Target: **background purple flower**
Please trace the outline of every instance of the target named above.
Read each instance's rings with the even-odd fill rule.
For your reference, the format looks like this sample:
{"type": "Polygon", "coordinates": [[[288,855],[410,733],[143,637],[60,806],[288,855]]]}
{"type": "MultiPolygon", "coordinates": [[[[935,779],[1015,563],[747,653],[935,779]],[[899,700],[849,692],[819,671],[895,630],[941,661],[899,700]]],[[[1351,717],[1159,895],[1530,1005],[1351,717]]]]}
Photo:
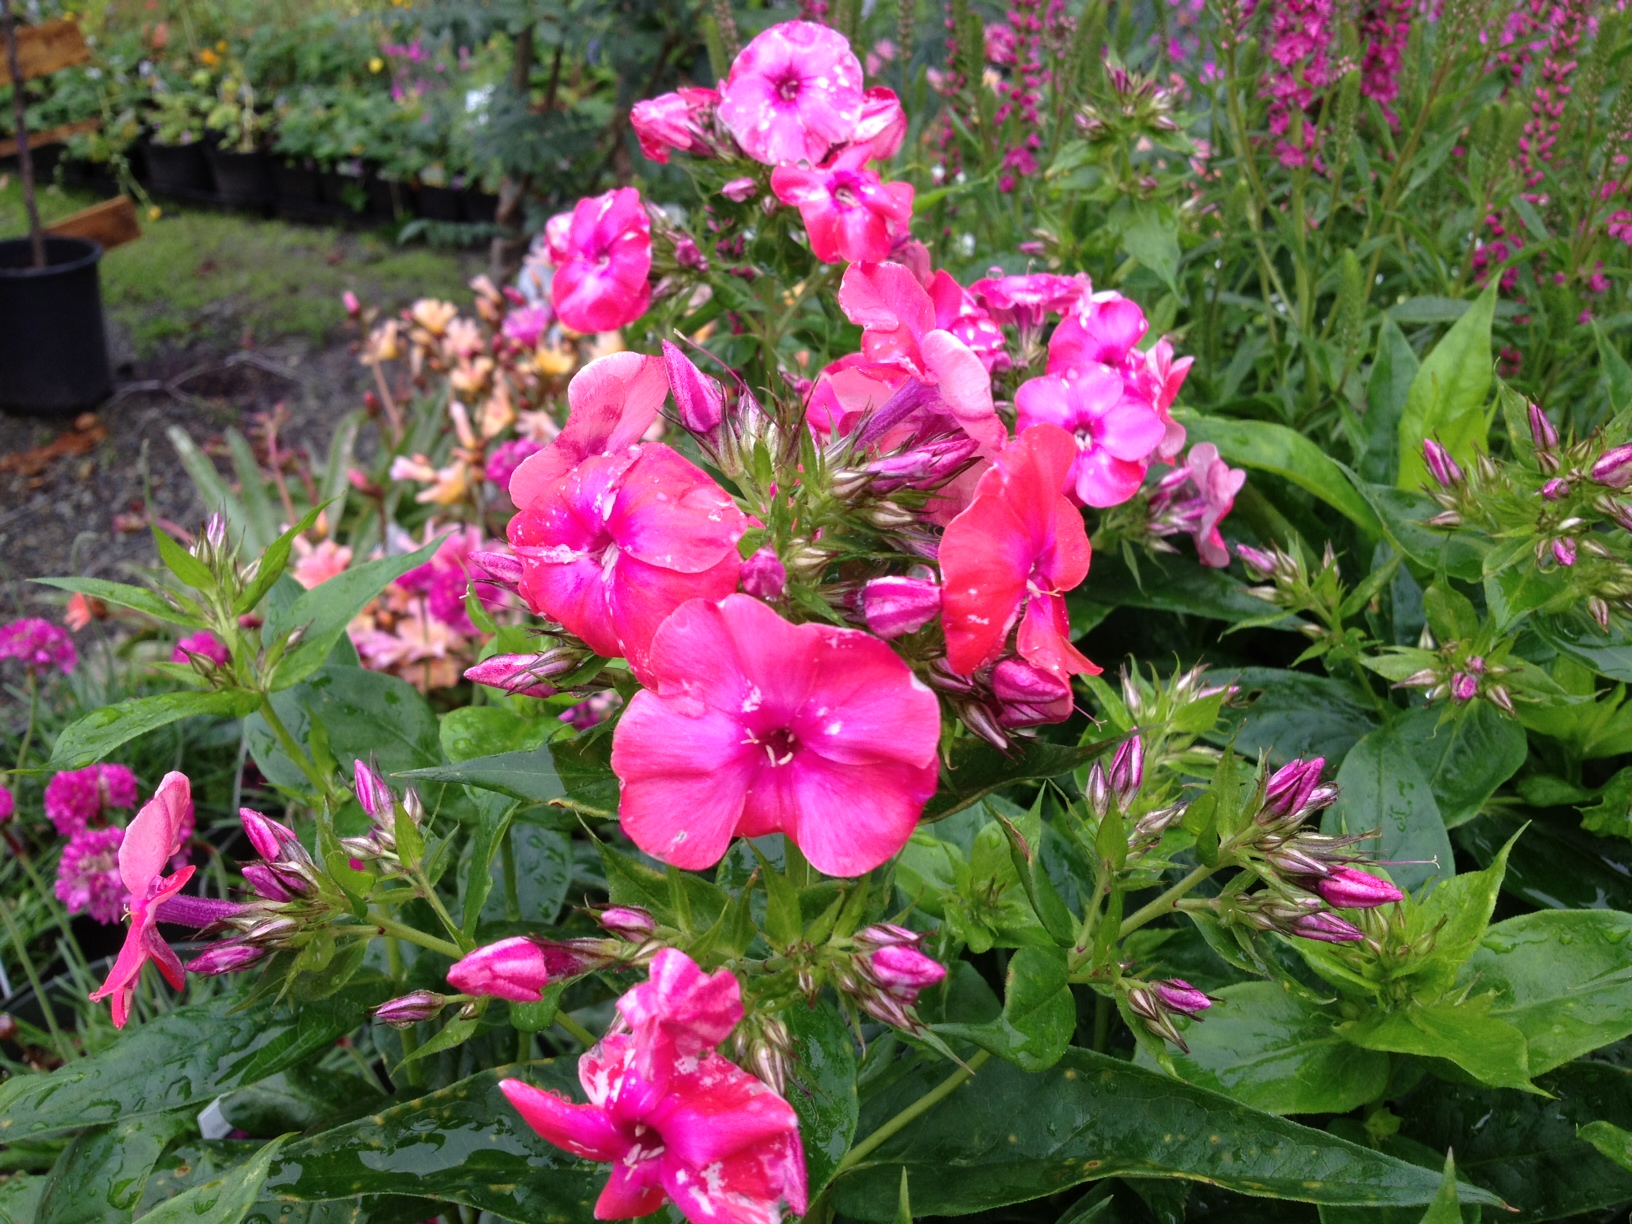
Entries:
{"type": "Polygon", "coordinates": [[[77,664],[77,652],[71,639],[65,630],[36,616],[14,621],[0,628],[0,660],[17,659],[37,672],[54,666],[64,674],[70,674],[77,664]]]}
{"type": "Polygon", "coordinates": [[[73,834],[64,850],[57,871],[56,893],[70,914],[88,913],[97,921],[106,925],[118,923],[121,919],[127,896],[119,872],[118,851],[125,835],[122,827],[109,827],[100,829],[85,829],[73,834]]]}
{"type": "Polygon", "coordinates": [[[73,837],[93,823],[100,824],[107,808],[134,808],[137,797],[137,781],[130,768],[119,764],[98,764],[79,770],[57,773],[45,787],[44,810],[62,837],[73,837]]]}

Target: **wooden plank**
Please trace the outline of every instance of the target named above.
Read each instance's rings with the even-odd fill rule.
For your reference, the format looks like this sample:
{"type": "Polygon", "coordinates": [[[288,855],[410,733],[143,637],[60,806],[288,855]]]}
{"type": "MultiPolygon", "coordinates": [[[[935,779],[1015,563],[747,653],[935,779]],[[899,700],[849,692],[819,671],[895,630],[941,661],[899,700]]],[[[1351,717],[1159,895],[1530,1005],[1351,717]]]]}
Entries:
{"type": "MultiPolygon", "coordinates": [[[[19,66],[25,81],[48,75],[65,68],[89,62],[93,56],[77,23],[72,20],[56,20],[17,29],[19,66]]],[[[4,56],[0,54],[0,86],[11,83],[10,71],[4,56]]]]}
{"type": "MultiPolygon", "coordinates": [[[[31,150],[48,145],[62,143],[76,135],[93,131],[100,126],[100,118],[92,117],[36,132],[29,131],[29,146],[31,150]]],[[[0,158],[16,156],[18,150],[18,142],[14,139],[0,140],[0,158]]]]}
{"type": "Polygon", "coordinates": [[[128,196],[121,195],[113,199],[80,211],[59,220],[46,227],[46,232],[53,235],[91,239],[100,243],[106,251],[139,238],[141,233],[133,202],[128,196]]]}

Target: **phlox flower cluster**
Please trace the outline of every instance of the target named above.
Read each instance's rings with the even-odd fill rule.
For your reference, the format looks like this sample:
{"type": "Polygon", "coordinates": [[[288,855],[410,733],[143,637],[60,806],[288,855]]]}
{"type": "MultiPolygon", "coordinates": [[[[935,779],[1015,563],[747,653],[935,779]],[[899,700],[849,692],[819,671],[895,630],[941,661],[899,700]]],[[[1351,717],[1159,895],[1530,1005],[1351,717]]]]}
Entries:
{"type": "Polygon", "coordinates": [[[64,674],[71,674],[78,662],[77,650],[66,631],[41,618],[27,616],[0,627],[0,661],[11,659],[19,661],[32,672],[39,673],[54,669],[64,674]]]}

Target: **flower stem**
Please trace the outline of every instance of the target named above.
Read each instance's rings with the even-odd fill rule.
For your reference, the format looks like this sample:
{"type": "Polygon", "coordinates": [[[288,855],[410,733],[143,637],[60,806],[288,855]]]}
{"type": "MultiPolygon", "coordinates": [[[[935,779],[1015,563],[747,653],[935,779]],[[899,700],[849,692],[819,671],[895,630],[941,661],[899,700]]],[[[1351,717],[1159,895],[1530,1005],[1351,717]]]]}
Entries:
{"type": "Polygon", "coordinates": [[[596,1037],[564,1011],[558,1011],[555,1018],[557,1023],[588,1050],[597,1044],[596,1037]]]}
{"type": "Polygon", "coordinates": [[[25,670],[29,700],[29,714],[23,737],[18,752],[15,768],[20,771],[25,768],[27,756],[31,743],[36,724],[38,708],[38,680],[34,667],[29,667],[25,670]]]}
{"type": "Polygon", "coordinates": [[[1135,930],[1174,908],[1177,901],[1203,880],[1209,877],[1217,868],[1203,865],[1194,869],[1177,883],[1123,921],[1118,936],[1124,938],[1135,930]]]}
{"type": "Polygon", "coordinates": [[[298,745],[274,708],[269,696],[264,694],[259,711],[286,754],[312,785],[317,794],[324,797],[331,797],[330,781],[319,772],[307,754],[298,745]]]}
{"type": "Polygon", "coordinates": [[[40,1003],[45,1020],[65,1064],[74,1061],[74,1053],[71,1045],[59,1027],[52,1007],[35,965],[8,904],[0,899],[0,913],[27,977],[40,1003]]]}
{"type": "Polygon", "coordinates": [[[966,1067],[960,1067],[938,1085],[884,1123],[861,1142],[853,1146],[840,1163],[834,1173],[835,1179],[859,1164],[896,1134],[943,1100],[972,1077],[991,1057],[990,1052],[982,1050],[970,1059],[966,1067]]]}
{"type": "Polygon", "coordinates": [[[455,960],[459,959],[465,954],[456,944],[435,937],[381,915],[371,914],[367,924],[375,928],[383,935],[389,935],[439,953],[455,960]]]}

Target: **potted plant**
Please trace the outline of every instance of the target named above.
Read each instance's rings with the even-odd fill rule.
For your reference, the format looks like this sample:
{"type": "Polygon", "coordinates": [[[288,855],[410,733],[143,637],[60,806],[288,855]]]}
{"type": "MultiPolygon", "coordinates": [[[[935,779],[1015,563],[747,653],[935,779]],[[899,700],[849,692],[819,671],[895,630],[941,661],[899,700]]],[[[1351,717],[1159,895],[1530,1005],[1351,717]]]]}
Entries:
{"type": "Polygon", "coordinates": [[[314,155],[322,138],[322,129],[327,120],[328,102],[323,91],[312,85],[279,99],[277,110],[276,132],[272,146],[271,172],[276,206],[280,214],[297,218],[311,216],[319,204],[319,183],[314,155]]]}
{"type": "Polygon", "coordinates": [[[211,102],[210,96],[201,92],[201,86],[208,84],[208,73],[201,71],[179,84],[170,84],[154,73],[152,133],[147,159],[151,189],[162,194],[196,197],[211,190],[212,179],[202,140],[211,102]]]}
{"type": "Polygon", "coordinates": [[[257,107],[255,88],[239,71],[225,75],[218,86],[216,104],[206,117],[206,126],[215,138],[205,149],[217,190],[224,203],[260,208],[272,200],[273,189],[268,158],[262,145],[266,122],[257,107]]]}

